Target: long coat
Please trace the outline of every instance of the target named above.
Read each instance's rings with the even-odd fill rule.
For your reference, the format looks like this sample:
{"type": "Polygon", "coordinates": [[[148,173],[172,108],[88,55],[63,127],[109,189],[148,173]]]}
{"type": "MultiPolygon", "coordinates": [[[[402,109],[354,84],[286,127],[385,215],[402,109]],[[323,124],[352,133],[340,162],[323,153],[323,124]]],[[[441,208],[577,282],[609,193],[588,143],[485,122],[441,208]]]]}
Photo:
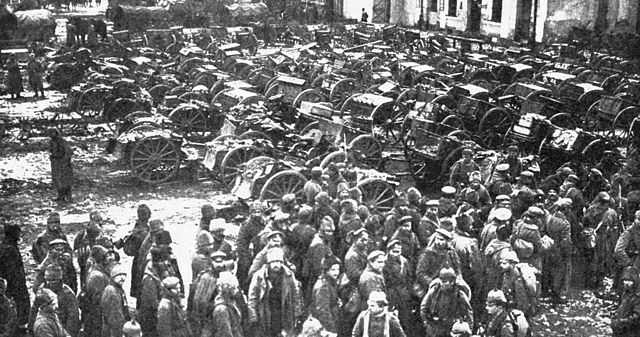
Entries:
{"type": "Polygon", "coordinates": [[[140,305],[138,305],[138,316],[137,318],[140,324],[142,332],[145,336],[151,337],[157,335],[155,330],[157,325],[157,312],[158,306],[165,292],[162,282],[162,277],[153,265],[152,263],[148,264],[143,277],[140,298],[139,296],[140,305]]]}
{"type": "Polygon", "coordinates": [[[185,311],[182,308],[180,304],[180,298],[175,298],[167,292],[160,302],[157,311],[157,333],[159,337],[190,337],[189,328],[185,311]]]}
{"type": "Polygon", "coordinates": [[[143,274],[142,269],[140,265],[144,259],[140,257],[140,248],[145,238],[149,233],[149,228],[148,223],[137,220],[132,231],[124,242],[124,253],[130,256],[133,256],[133,260],[131,270],[131,281],[130,296],[136,298],[139,296],[143,274]]]}
{"type": "Polygon", "coordinates": [[[5,295],[1,295],[0,298],[0,337],[13,337],[15,333],[17,326],[17,321],[16,306],[14,301],[10,299],[5,295]]]}
{"type": "Polygon", "coordinates": [[[69,337],[70,335],[66,332],[56,314],[52,313],[44,312],[40,311],[35,321],[34,328],[33,337],[69,337]]]}
{"type": "Polygon", "coordinates": [[[243,318],[242,311],[238,304],[234,301],[225,300],[219,293],[215,298],[213,312],[207,325],[202,334],[202,337],[244,337],[243,326],[243,318]]]}
{"type": "Polygon", "coordinates": [[[18,94],[23,91],[22,76],[20,72],[20,68],[17,60],[9,60],[7,63],[6,68],[8,72],[5,82],[6,86],[6,91],[11,94],[18,94]]]}
{"type": "Polygon", "coordinates": [[[339,302],[337,284],[335,280],[325,274],[319,277],[313,288],[311,305],[310,306],[310,314],[319,320],[325,330],[332,333],[338,333],[338,324],[340,319],[339,308],[339,302]]]}
{"type": "Polygon", "coordinates": [[[86,284],[85,291],[88,302],[88,308],[83,308],[82,319],[85,326],[85,335],[88,337],[97,337],[101,336],[102,326],[101,305],[102,295],[104,290],[109,283],[109,277],[100,265],[94,264],[89,269],[86,284]]]}
{"type": "Polygon", "coordinates": [[[362,273],[359,280],[359,290],[361,298],[361,310],[365,310],[367,307],[367,301],[370,293],[374,291],[379,291],[387,293],[387,289],[385,281],[383,274],[376,271],[368,264],[366,268],[362,273]]]}
{"type": "MultiPolygon", "coordinates": [[[[73,337],[77,336],[80,329],[80,325],[78,301],[73,291],[68,286],[63,284],[60,288],[55,291],[55,292],[58,297],[58,306],[57,315],[64,329],[73,337]]],[[[31,331],[32,330],[40,308],[42,304],[36,297],[32,306],[28,325],[31,331]]],[[[38,291],[45,288],[44,284],[39,287],[38,291]]]]}
{"type": "Polygon", "coordinates": [[[126,321],[130,320],[126,296],[123,289],[119,286],[112,283],[105,288],[101,300],[102,326],[102,337],[122,337],[122,328],[126,321]]]}
{"type": "Polygon", "coordinates": [[[282,308],[281,313],[273,312],[269,305],[269,297],[272,290],[272,284],[268,277],[268,266],[263,266],[259,271],[254,274],[249,288],[248,297],[248,304],[249,322],[258,324],[256,336],[269,336],[271,329],[271,324],[272,316],[278,315],[282,322],[283,330],[290,332],[294,330],[296,321],[303,314],[303,310],[302,296],[299,284],[292,271],[283,265],[282,298],[281,302],[282,308]]]}
{"type": "Polygon", "coordinates": [[[442,287],[441,279],[437,278],[431,285],[427,293],[421,303],[421,310],[420,308],[421,317],[426,324],[426,335],[435,337],[448,336],[455,320],[461,320],[473,327],[473,313],[467,293],[457,284],[454,285],[450,292],[446,292],[442,287]]]}
{"type": "Polygon", "coordinates": [[[7,282],[6,295],[15,301],[17,313],[18,325],[26,324],[28,320],[30,305],[30,301],[26,283],[26,277],[21,254],[17,246],[7,243],[0,243],[0,277],[4,278],[7,282]]]}
{"type": "Polygon", "coordinates": [[[456,274],[460,274],[460,261],[456,251],[449,247],[442,250],[437,249],[432,245],[425,249],[420,256],[416,268],[416,281],[422,285],[423,289],[427,289],[432,281],[437,278],[442,268],[448,267],[453,268],[456,272],[456,274]]]}
{"type": "Polygon", "coordinates": [[[55,132],[58,132],[58,137],[50,139],[49,147],[51,166],[51,173],[53,186],[58,190],[62,190],[71,186],[73,182],[73,171],[71,161],[73,150],[62,137],[58,131],[55,132]]]}
{"type": "Polygon", "coordinates": [[[620,304],[613,316],[611,325],[614,337],[636,337],[640,336],[640,295],[637,291],[631,294],[625,294],[628,296],[623,296],[620,304]]]}

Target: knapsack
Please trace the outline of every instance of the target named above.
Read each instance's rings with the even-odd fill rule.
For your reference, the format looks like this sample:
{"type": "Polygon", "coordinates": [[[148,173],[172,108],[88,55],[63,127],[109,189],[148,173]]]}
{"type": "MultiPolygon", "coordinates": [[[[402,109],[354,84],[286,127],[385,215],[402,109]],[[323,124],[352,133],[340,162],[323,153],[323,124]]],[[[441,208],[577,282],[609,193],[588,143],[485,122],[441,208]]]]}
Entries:
{"type": "Polygon", "coordinates": [[[523,312],[516,309],[512,309],[508,314],[508,318],[514,326],[514,337],[529,337],[529,324],[523,312]]]}
{"type": "Polygon", "coordinates": [[[537,274],[541,272],[539,270],[527,263],[519,263],[515,266],[520,273],[527,292],[527,294],[532,306],[531,314],[535,315],[541,291],[539,282],[537,278],[537,274]]]}
{"type": "Polygon", "coordinates": [[[513,249],[517,254],[519,258],[524,259],[530,258],[534,251],[534,245],[530,242],[523,239],[519,237],[523,223],[517,229],[516,233],[514,234],[515,238],[513,245],[513,249]]]}

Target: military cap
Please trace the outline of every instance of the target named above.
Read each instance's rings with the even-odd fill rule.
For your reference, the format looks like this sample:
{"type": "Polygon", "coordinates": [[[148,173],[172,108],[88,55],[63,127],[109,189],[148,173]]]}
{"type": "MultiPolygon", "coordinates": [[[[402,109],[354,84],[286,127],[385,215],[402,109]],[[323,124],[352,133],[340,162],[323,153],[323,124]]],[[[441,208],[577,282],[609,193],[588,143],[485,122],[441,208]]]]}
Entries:
{"type": "Polygon", "coordinates": [[[445,186],[441,188],[441,192],[446,195],[452,195],[456,193],[456,188],[451,186],[445,186]]]}
{"type": "Polygon", "coordinates": [[[440,235],[444,238],[448,240],[450,240],[453,238],[451,232],[447,230],[442,228],[439,228],[434,232],[440,235]]]}
{"type": "Polygon", "coordinates": [[[397,239],[393,239],[388,242],[386,246],[387,249],[391,249],[395,244],[398,244],[402,246],[402,242],[401,241],[397,239]]]}
{"type": "Polygon", "coordinates": [[[487,299],[487,303],[498,304],[498,303],[502,304],[506,304],[507,302],[506,298],[502,290],[495,289],[497,290],[492,290],[488,292],[487,299]]]}
{"type": "Polygon", "coordinates": [[[454,280],[456,279],[456,275],[454,269],[452,268],[444,267],[446,268],[442,268],[439,273],[439,278],[442,280],[454,280]]]}
{"type": "Polygon", "coordinates": [[[435,199],[431,199],[424,204],[427,206],[439,207],[439,201],[435,199]]]}
{"type": "Polygon", "coordinates": [[[495,168],[496,171],[499,172],[505,172],[509,170],[510,166],[508,163],[501,163],[503,164],[498,164],[495,168]]]}
{"type": "Polygon", "coordinates": [[[371,262],[375,261],[378,257],[382,256],[386,256],[386,253],[382,251],[378,250],[375,250],[368,255],[367,258],[368,261],[371,262]]]}
{"type": "Polygon", "coordinates": [[[504,194],[502,195],[498,195],[495,200],[499,202],[502,201],[511,201],[511,197],[508,195],[504,195],[504,194]]]}
{"type": "Polygon", "coordinates": [[[178,287],[180,284],[180,279],[174,276],[169,276],[171,277],[167,277],[162,280],[162,284],[165,289],[172,289],[178,287]]]}
{"type": "Polygon", "coordinates": [[[410,215],[406,215],[402,217],[401,217],[398,222],[401,224],[408,222],[411,222],[412,221],[412,217],[410,215]]]}
{"type": "Polygon", "coordinates": [[[498,220],[503,221],[507,221],[511,219],[512,215],[512,211],[506,208],[499,208],[494,211],[494,217],[498,220]]]}
{"type": "Polygon", "coordinates": [[[216,260],[222,259],[223,260],[227,259],[227,255],[225,252],[218,250],[213,252],[210,255],[211,259],[216,260]]]}

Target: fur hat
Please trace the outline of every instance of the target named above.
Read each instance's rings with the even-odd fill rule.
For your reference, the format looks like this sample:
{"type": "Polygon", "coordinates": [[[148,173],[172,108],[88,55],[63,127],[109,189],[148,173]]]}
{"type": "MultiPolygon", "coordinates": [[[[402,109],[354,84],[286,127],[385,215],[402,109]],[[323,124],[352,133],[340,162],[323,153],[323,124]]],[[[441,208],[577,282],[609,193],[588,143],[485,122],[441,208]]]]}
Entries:
{"type": "Polygon", "coordinates": [[[158,263],[163,262],[168,260],[169,256],[165,250],[155,247],[150,250],[151,257],[151,261],[154,263],[158,263]]]}
{"type": "Polygon", "coordinates": [[[151,232],[156,232],[164,229],[164,225],[163,221],[158,219],[154,219],[149,222],[149,227],[151,232]]]}
{"type": "Polygon", "coordinates": [[[38,293],[36,297],[39,303],[42,303],[43,306],[51,304],[57,297],[57,295],[51,290],[47,288],[43,288],[38,291],[38,293]]]}
{"type": "Polygon", "coordinates": [[[145,204],[139,204],[137,208],[137,214],[139,218],[149,218],[151,215],[151,211],[149,207],[145,204]]]}
{"type": "Polygon", "coordinates": [[[270,248],[267,252],[266,256],[267,258],[267,263],[275,262],[277,261],[284,262],[284,253],[283,249],[278,247],[273,247],[275,248],[270,248]]]}
{"type": "Polygon", "coordinates": [[[167,277],[162,280],[162,284],[165,289],[171,289],[175,288],[180,285],[180,279],[174,276],[169,276],[171,277],[167,277]]]}
{"type": "Polygon", "coordinates": [[[327,215],[323,217],[321,223],[319,227],[319,231],[329,231],[327,230],[335,231],[335,227],[333,219],[329,216],[327,215]]]}
{"type": "Polygon", "coordinates": [[[201,207],[201,213],[202,217],[207,217],[212,218],[216,216],[216,212],[215,208],[211,205],[210,204],[206,204],[201,207]]]}
{"type": "Polygon", "coordinates": [[[94,210],[90,212],[89,217],[89,221],[92,222],[98,222],[103,220],[103,218],[101,214],[98,210],[94,210]]]}
{"type": "Polygon", "coordinates": [[[95,262],[99,264],[103,263],[108,253],[108,249],[100,245],[94,245],[91,249],[91,256],[94,260],[95,262]]]}
{"type": "Polygon", "coordinates": [[[322,259],[321,263],[322,267],[322,270],[325,271],[329,270],[334,264],[342,265],[340,259],[333,255],[330,255],[322,259]]]}
{"type": "Polygon", "coordinates": [[[502,290],[499,290],[495,289],[497,290],[492,290],[488,292],[487,299],[487,303],[497,304],[501,304],[503,305],[507,303],[506,297],[505,296],[502,290]]]}
{"type": "Polygon", "coordinates": [[[382,256],[386,256],[386,253],[382,251],[378,250],[375,250],[368,255],[367,258],[368,261],[371,262],[375,261],[378,257],[382,256]]]}
{"type": "Polygon", "coordinates": [[[381,303],[386,306],[388,303],[387,298],[385,293],[381,291],[371,291],[368,297],[368,302],[372,302],[381,303]]]}
{"type": "Polygon", "coordinates": [[[60,214],[57,212],[52,212],[48,214],[47,223],[49,224],[60,224],[60,214]]]}
{"type": "Polygon", "coordinates": [[[493,213],[495,219],[502,221],[507,221],[511,219],[512,215],[512,211],[506,208],[497,208],[493,213]]]}
{"type": "Polygon", "coordinates": [[[160,245],[169,245],[173,242],[172,239],[171,235],[168,231],[164,230],[163,230],[157,235],[156,239],[156,243],[160,245]]]}
{"type": "Polygon", "coordinates": [[[456,275],[454,269],[446,267],[444,268],[442,268],[439,273],[439,278],[442,280],[454,280],[456,279],[456,275]]]}

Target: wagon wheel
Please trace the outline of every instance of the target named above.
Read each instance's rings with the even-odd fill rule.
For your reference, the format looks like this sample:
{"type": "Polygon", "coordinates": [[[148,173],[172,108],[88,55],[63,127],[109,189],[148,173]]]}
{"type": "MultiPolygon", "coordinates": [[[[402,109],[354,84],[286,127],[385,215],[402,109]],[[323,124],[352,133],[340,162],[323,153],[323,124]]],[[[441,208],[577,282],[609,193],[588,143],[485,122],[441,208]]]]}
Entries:
{"type": "Polygon", "coordinates": [[[303,202],[303,188],[307,181],[305,177],[299,172],[291,170],[286,170],[277,173],[268,179],[260,192],[260,200],[272,205],[279,203],[284,195],[289,194],[294,194],[299,204],[303,202]]]}
{"type": "Polygon", "coordinates": [[[181,158],[179,145],[174,142],[170,139],[158,136],[152,136],[138,140],[133,147],[130,154],[130,168],[134,176],[144,182],[151,184],[157,184],[168,180],[178,172],[180,164],[181,158]]]}
{"type": "Polygon", "coordinates": [[[458,130],[450,132],[446,136],[448,137],[455,138],[461,141],[465,141],[467,140],[471,141],[472,140],[472,136],[469,132],[462,130],[458,130]]]}
{"type": "Polygon", "coordinates": [[[207,116],[205,112],[192,106],[178,106],[168,116],[176,128],[176,131],[180,134],[187,140],[193,142],[206,142],[212,139],[214,135],[209,129],[207,116]]]}
{"type": "Polygon", "coordinates": [[[231,149],[224,157],[221,163],[220,172],[220,181],[228,188],[232,187],[238,175],[242,173],[242,165],[251,159],[260,155],[260,151],[255,146],[242,146],[231,149]]]}
{"type": "Polygon", "coordinates": [[[604,93],[604,91],[600,90],[593,90],[585,93],[580,96],[578,100],[578,104],[577,111],[581,112],[587,110],[592,104],[600,99],[604,93]]]}
{"type": "Polygon", "coordinates": [[[373,136],[365,134],[366,135],[361,135],[353,139],[349,144],[350,153],[358,163],[362,163],[372,168],[376,169],[380,168],[382,161],[382,150],[383,152],[382,144],[376,139],[373,136]]]}
{"type": "Polygon", "coordinates": [[[154,122],[150,121],[141,121],[133,124],[126,132],[142,132],[162,129],[162,126],[154,122]]]}
{"type": "Polygon", "coordinates": [[[78,101],[77,105],[76,112],[84,118],[93,118],[98,117],[104,108],[105,98],[109,93],[109,89],[105,88],[92,88],[83,92],[78,101]]]}
{"type": "Polygon", "coordinates": [[[313,89],[309,88],[304,90],[298,94],[294,100],[293,105],[294,107],[299,108],[302,102],[310,102],[314,103],[321,102],[325,101],[325,97],[319,89],[313,89]]]}
{"type": "MultiPolygon", "coordinates": [[[[210,104],[212,107],[216,104],[221,104],[224,106],[225,106],[220,99],[223,97],[224,93],[232,90],[234,90],[230,88],[229,88],[222,90],[215,94],[210,104]]],[[[229,107],[231,106],[227,107],[225,108],[231,108],[229,107]]]]}
{"type": "Polygon", "coordinates": [[[464,130],[464,125],[461,119],[456,115],[449,115],[442,120],[438,126],[438,133],[441,134],[447,134],[451,132],[453,130],[464,130]]]}
{"type": "Polygon", "coordinates": [[[414,84],[413,73],[413,69],[411,68],[404,68],[398,75],[398,82],[401,86],[405,87],[410,86],[414,84]]]}
{"type": "Polygon", "coordinates": [[[75,85],[82,77],[83,73],[75,64],[68,64],[64,63],[60,64],[56,67],[51,75],[49,82],[53,88],[60,90],[64,90],[69,89],[75,85]]]}
{"type": "Polygon", "coordinates": [[[571,114],[567,113],[558,113],[549,118],[549,122],[553,125],[561,128],[570,129],[575,129],[577,126],[575,119],[571,114]]]}
{"type": "Polygon", "coordinates": [[[351,78],[347,78],[339,81],[332,87],[329,96],[329,100],[336,109],[339,108],[346,98],[348,97],[350,93],[355,91],[357,87],[357,83],[355,79],[351,78]]]}
{"type": "Polygon", "coordinates": [[[136,121],[138,119],[143,118],[147,118],[155,116],[152,114],[154,113],[143,111],[135,111],[125,116],[123,119],[124,120],[132,122],[136,121]]]}
{"type": "Polygon", "coordinates": [[[393,139],[396,143],[400,142],[402,138],[401,131],[402,122],[403,122],[408,112],[407,110],[403,109],[403,106],[398,105],[391,101],[390,103],[382,104],[375,107],[371,114],[371,130],[381,130],[384,137],[385,141],[393,139]]]}
{"type": "Polygon", "coordinates": [[[318,121],[316,121],[306,125],[300,132],[299,134],[301,135],[305,135],[309,133],[309,131],[316,129],[318,129],[318,128],[320,124],[318,121]]]}
{"type": "Polygon", "coordinates": [[[478,134],[480,135],[483,145],[492,149],[496,148],[503,144],[504,135],[511,127],[513,120],[513,115],[507,110],[500,108],[493,108],[486,112],[480,121],[478,128],[478,134]]]}
{"type": "MultiPolygon", "coordinates": [[[[85,135],[88,131],[88,122],[84,120],[61,118],[61,114],[57,113],[50,119],[53,127],[60,131],[61,135],[85,135]]],[[[17,137],[18,140],[25,141],[31,136],[31,131],[32,126],[30,124],[28,128],[21,128],[21,130],[17,137]]]]}
{"type": "Polygon", "coordinates": [[[257,103],[265,100],[265,98],[261,95],[256,95],[254,96],[246,97],[237,104],[240,105],[248,105],[257,103]]]}
{"type": "Polygon", "coordinates": [[[238,136],[231,134],[227,134],[225,135],[220,135],[213,139],[212,142],[223,142],[228,139],[238,139],[238,136]]]}
{"type": "Polygon", "coordinates": [[[404,150],[404,154],[408,162],[410,172],[415,181],[419,184],[430,183],[434,182],[440,172],[435,172],[432,161],[426,159],[426,157],[415,150],[415,140],[413,136],[407,135],[404,140],[405,145],[404,150]]]}
{"type": "Polygon", "coordinates": [[[210,73],[206,72],[202,73],[198,76],[193,84],[194,87],[198,85],[203,85],[210,89],[217,80],[216,76],[210,73]]]}
{"type": "Polygon", "coordinates": [[[264,96],[267,98],[277,95],[279,92],[279,85],[277,82],[269,87],[268,88],[265,92],[264,96]]]}
{"type": "Polygon", "coordinates": [[[193,57],[182,62],[179,68],[179,71],[184,74],[184,73],[188,73],[194,68],[206,63],[206,61],[201,58],[197,57],[193,57]]]}
{"type": "Polygon", "coordinates": [[[601,131],[610,130],[611,124],[607,121],[599,117],[600,113],[599,109],[600,99],[591,105],[585,114],[584,121],[584,129],[588,131],[601,131]]]}
{"type": "Polygon", "coordinates": [[[606,78],[600,85],[608,94],[613,93],[615,90],[620,84],[624,79],[623,77],[617,74],[615,74],[606,78]]]}
{"type": "Polygon", "coordinates": [[[329,77],[329,74],[324,73],[326,74],[321,74],[314,78],[312,82],[311,81],[311,86],[315,88],[319,88],[321,87],[323,82],[329,77]]]}
{"type": "Polygon", "coordinates": [[[402,107],[402,109],[407,111],[407,112],[412,109],[409,108],[414,105],[416,100],[417,100],[417,92],[416,90],[411,88],[412,89],[406,89],[401,92],[395,100],[396,104],[402,107]]]}
{"type": "Polygon", "coordinates": [[[259,86],[259,82],[258,81],[262,72],[264,69],[264,67],[254,68],[250,73],[248,73],[245,79],[246,81],[255,86],[259,86]]]}
{"type": "Polygon", "coordinates": [[[383,179],[375,178],[367,178],[358,183],[357,187],[362,193],[362,204],[366,206],[372,214],[385,214],[392,209],[396,194],[393,185],[383,179]]]}
{"type": "Polygon", "coordinates": [[[613,122],[611,129],[611,134],[613,138],[620,144],[626,144],[628,140],[630,127],[635,117],[639,116],[640,112],[640,107],[631,106],[624,109],[619,112],[616,116],[613,122]]]}
{"type": "Polygon", "coordinates": [[[246,80],[250,78],[249,75],[250,74],[258,68],[254,65],[248,64],[246,66],[237,71],[237,76],[239,76],[241,78],[246,80]]]}
{"type": "Polygon", "coordinates": [[[126,98],[117,99],[107,107],[104,110],[104,115],[108,121],[115,121],[135,111],[146,111],[145,107],[140,104],[134,100],[126,98]]]}
{"type": "Polygon", "coordinates": [[[238,136],[238,139],[261,139],[266,140],[270,142],[273,142],[272,138],[268,135],[262,132],[254,130],[250,130],[245,132],[238,136]]]}
{"type": "Polygon", "coordinates": [[[335,151],[328,154],[324,157],[320,164],[320,167],[324,169],[327,168],[330,163],[355,163],[355,158],[349,153],[345,153],[345,151],[341,150],[337,151],[335,151]]]}
{"type": "Polygon", "coordinates": [[[458,160],[462,158],[462,152],[464,148],[464,146],[463,146],[454,150],[446,157],[442,163],[441,170],[441,176],[446,177],[450,176],[451,169],[454,163],[458,160]]]}
{"type": "Polygon", "coordinates": [[[432,120],[437,121],[443,121],[445,118],[453,113],[457,107],[457,103],[453,97],[448,95],[442,95],[435,98],[429,103],[432,107],[431,113],[433,117],[432,120]]]}
{"type": "Polygon", "coordinates": [[[164,99],[165,95],[172,89],[168,86],[163,84],[159,84],[159,85],[154,86],[148,90],[149,93],[153,99],[154,103],[159,104],[157,103],[161,103],[164,99]]]}

